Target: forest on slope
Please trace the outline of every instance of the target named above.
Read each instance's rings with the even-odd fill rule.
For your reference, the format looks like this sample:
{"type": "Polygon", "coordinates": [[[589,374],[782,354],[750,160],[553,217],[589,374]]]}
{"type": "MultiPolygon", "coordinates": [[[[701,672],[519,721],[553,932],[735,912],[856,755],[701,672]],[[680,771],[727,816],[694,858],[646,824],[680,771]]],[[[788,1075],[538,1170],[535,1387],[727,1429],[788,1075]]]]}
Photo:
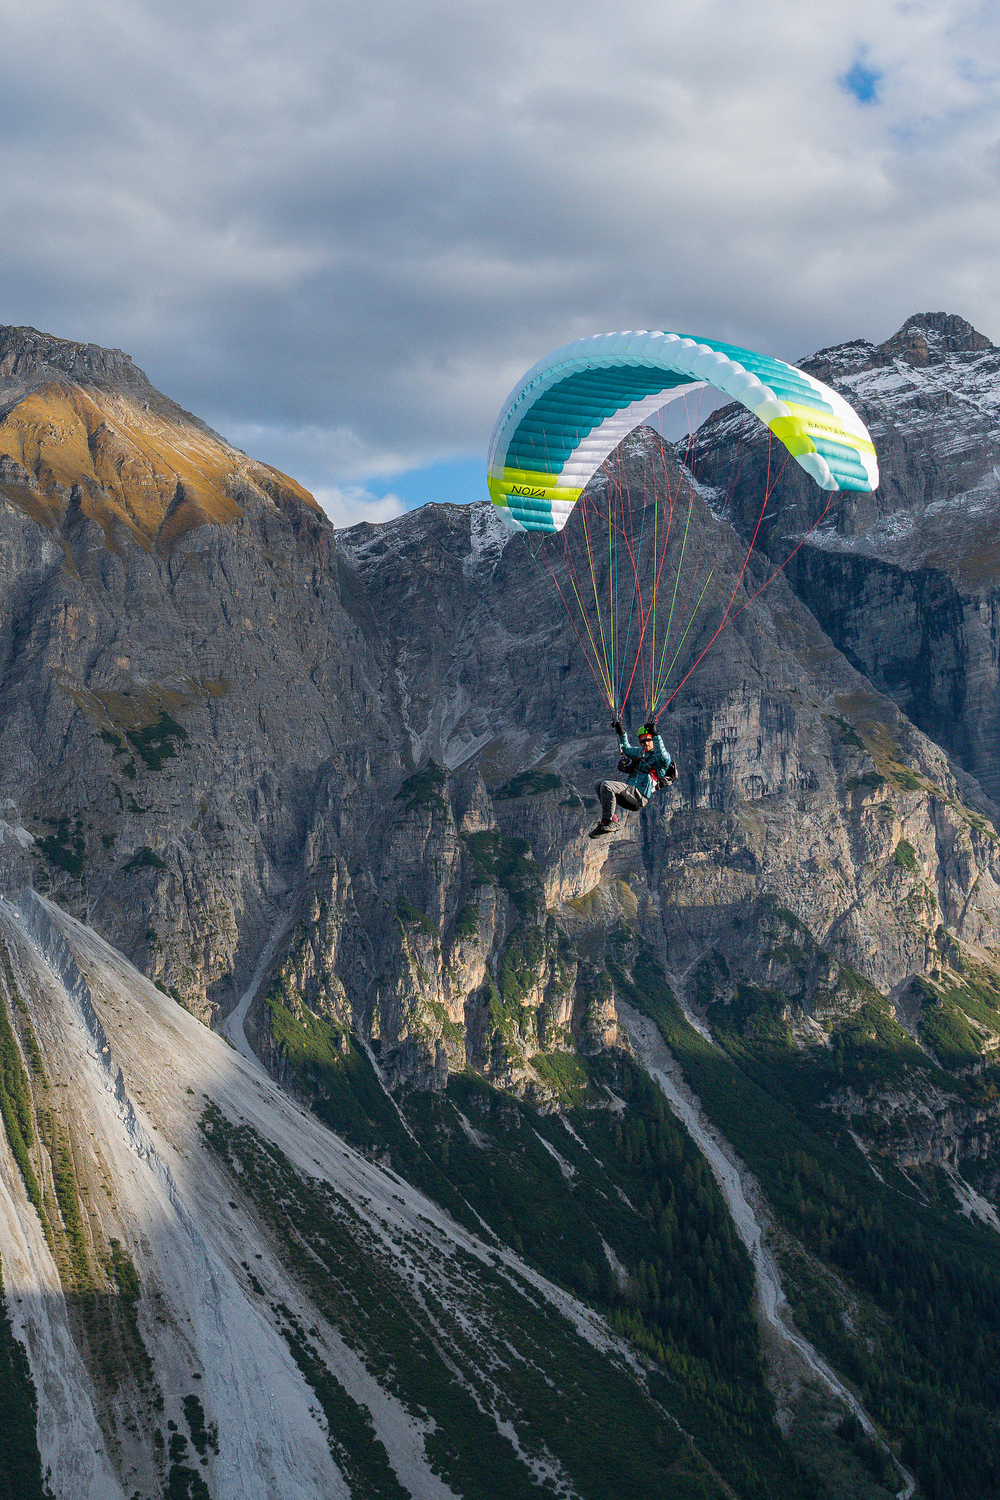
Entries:
{"type": "MultiPolygon", "coordinates": [[[[989,546],[995,349],[960,320],[922,314],[885,345],[822,351],[814,367],[851,394],[876,436],[885,476],[867,511],[848,504],[707,657],[660,726],[681,770],[676,789],[595,845],[593,784],[617,753],[559,604],[484,503],[437,508],[338,535],[292,483],[249,462],[153,390],[125,359],[8,329],[17,358],[3,403],[3,882],[12,899],[28,885],[113,943],[157,985],[164,1002],[228,1032],[384,1178],[406,1184],[603,1318],[642,1369],[628,1434],[649,1428],[635,1483],[676,1492],[878,1497],[905,1485],[892,1453],[931,1500],[996,1493],[997,1166],[1000,870],[989,743],[971,728],[996,705],[995,571],[989,546]],[[752,1176],[756,1212],[801,1333],[846,1384],[872,1428],[755,1316],[754,1267],[712,1174],[637,1059],[618,1005],[653,1019],[706,1119],[752,1176]]],[[[31,995],[11,976],[4,1055],[5,1182],[18,1213],[47,1225],[93,1407],[114,1470],[114,1401],[100,1377],[87,1307],[107,1306],[125,1364],[156,1344],[157,1267],[141,1276],[141,1230],[125,1208],[102,1224],[70,1186],[87,1177],[87,1121],[51,1083],[45,983],[31,995]]],[[[255,1233],[284,1269],[269,1314],[311,1390],[328,1390],[329,1359],[279,1312],[297,1285],[320,1329],[344,1327],[346,1301],[326,1303],[295,1246],[317,1204],[294,1174],[279,1205],[257,1193],[255,1233]]],[[[725,409],[703,428],[695,455],[641,431],[613,459],[637,495],[694,474],[707,489],[732,440],[725,409]]],[[[205,1092],[201,1138],[238,1205],[253,1174],[281,1172],[239,1128],[254,1096],[205,1092]]],[[[571,1492],[606,1496],[616,1480],[593,1465],[607,1425],[596,1411],[587,1453],[567,1449],[557,1402],[535,1432],[571,1492]]],[[[165,1420],[144,1405],[144,1482],[194,1486],[165,1420]]],[[[13,1400],[7,1450],[19,1464],[42,1363],[26,1376],[16,1338],[3,1364],[13,1400]]],[[[129,1097],[181,1149],[146,1062],[129,1097]]],[[[800,481],[787,475],[776,492],[775,522],[796,534],[800,481]]],[[[784,541],[767,531],[738,597],[750,598],[784,541]]],[[[552,1348],[593,1395],[610,1376],[568,1354],[552,1326],[552,1348]]],[[[478,1492],[460,1457],[431,1457],[457,1492],[478,1492]]],[[[466,1450],[465,1419],[444,1396],[435,1419],[466,1450]]],[[[207,1448],[202,1483],[227,1494],[224,1462],[207,1448]]],[[[257,1296],[234,1243],[229,1256],[241,1298],[257,1296]]],[[[692,538],[716,524],[707,499],[693,505],[692,538]]],[[[351,1442],[391,1482],[354,1417],[351,1442]]],[[[751,446],[741,463],[748,509],[759,455],[751,446]]],[[[512,1386],[492,1411],[529,1410],[512,1386]]],[[[529,1465],[510,1483],[543,1484],[529,1465]]]]}

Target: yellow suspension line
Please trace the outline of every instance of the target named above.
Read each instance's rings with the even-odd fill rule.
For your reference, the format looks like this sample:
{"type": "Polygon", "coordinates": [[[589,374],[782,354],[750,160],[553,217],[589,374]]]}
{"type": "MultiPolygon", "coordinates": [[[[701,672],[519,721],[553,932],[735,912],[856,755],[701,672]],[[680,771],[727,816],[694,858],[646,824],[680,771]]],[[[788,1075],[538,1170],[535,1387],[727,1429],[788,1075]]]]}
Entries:
{"type": "Polygon", "coordinates": [[[594,651],[594,663],[596,670],[603,680],[605,690],[610,705],[614,710],[613,692],[609,686],[609,680],[606,673],[602,668],[599,654],[591,626],[575,580],[571,572],[570,579],[574,594],[576,598],[582,619],[594,651]]]}
{"type": "Polygon", "coordinates": [[[672,627],[672,622],[683,562],[688,532],[693,508],[693,494],[689,500],[689,507],[675,579],[666,635],[660,662],[660,670],[655,673],[653,701],[657,702],[659,685],[662,678],[662,662],[668,648],[672,627]]]}
{"type": "MultiPolygon", "coordinates": [[[[588,555],[588,560],[600,633],[605,665],[604,676],[606,684],[612,681],[603,620],[597,588],[592,549],[585,510],[582,517],[588,555]]],[[[613,691],[609,696],[613,697],[613,691]]]]}
{"type": "Polygon", "coordinates": [[[678,656],[697,613],[714,571],[714,565],[709,573],[703,588],[689,618],[688,623],[674,653],[663,679],[664,685],[669,682],[671,673],[678,656]]]}

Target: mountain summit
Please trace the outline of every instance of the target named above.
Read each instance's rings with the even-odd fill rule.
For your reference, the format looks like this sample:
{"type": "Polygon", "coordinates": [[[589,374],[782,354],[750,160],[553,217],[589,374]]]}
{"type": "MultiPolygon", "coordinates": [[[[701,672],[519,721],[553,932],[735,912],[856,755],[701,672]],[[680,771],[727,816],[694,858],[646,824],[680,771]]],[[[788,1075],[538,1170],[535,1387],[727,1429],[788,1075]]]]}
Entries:
{"type": "Polygon", "coordinates": [[[823,380],[836,382],[837,378],[869,369],[891,365],[897,361],[916,369],[943,364],[950,356],[974,355],[996,350],[991,341],[960,316],[939,312],[912,314],[894,335],[878,346],[865,339],[858,339],[825,349],[799,361],[800,366],[823,380]]]}
{"type": "Polygon", "coordinates": [[[156,391],[146,376],[123,351],[61,339],[30,327],[0,326],[0,388],[6,401],[15,393],[24,394],[29,390],[50,382],[63,383],[67,381],[119,393],[130,392],[139,400],[154,401],[176,411],[180,409],[156,391]]]}
{"type": "MultiPolygon", "coordinates": [[[[607,838],[591,842],[595,787],[621,753],[557,595],[489,503],[438,506],[339,533],[294,484],[253,463],[152,390],[125,355],[8,330],[0,445],[0,1087],[4,1313],[0,1312],[0,1443],[24,1459],[24,1498],[109,1496],[418,1500],[671,1495],[671,1500],[886,1500],[901,1489],[934,1500],[993,1496],[1000,1411],[1000,823],[995,728],[974,741],[968,726],[996,712],[1000,575],[976,528],[991,504],[999,353],[959,319],[912,318],[891,357],[858,342],[824,354],[871,425],[887,479],[873,497],[840,497],[836,526],[810,533],[816,498],[793,463],[769,492],[766,444],[723,410],[680,452],[640,428],[614,454],[614,481],[643,504],[685,492],[683,543],[705,561],[704,614],[684,631],[677,681],[729,609],[733,621],[659,721],[679,778],[607,838]],[[890,547],[882,530],[966,516],[961,578],[890,547]]],[[[571,586],[555,538],[547,555],[558,585],[571,586]]]]}
{"type": "Polygon", "coordinates": [[[243,514],[243,495],[248,490],[278,506],[301,505],[318,510],[313,497],[297,483],[267,465],[254,462],[154,388],[144,373],[123,352],[57,339],[31,328],[1,327],[0,332],[0,492],[57,536],[75,509],[101,529],[103,545],[116,550],[126,534],[145,548],[167,548],[189,529],[207,523],[229,524],[243,514]]]}
{"type": "Polygon", "coordinates": [[[912,315],[894,336],[878,347],[877,353],[884,364],[897,357],[915,366],[920,367],[942,363],[950,354],[978,353],[995,347],[987,337],[979,332],[962,317],[938,312],[912,315]]]}

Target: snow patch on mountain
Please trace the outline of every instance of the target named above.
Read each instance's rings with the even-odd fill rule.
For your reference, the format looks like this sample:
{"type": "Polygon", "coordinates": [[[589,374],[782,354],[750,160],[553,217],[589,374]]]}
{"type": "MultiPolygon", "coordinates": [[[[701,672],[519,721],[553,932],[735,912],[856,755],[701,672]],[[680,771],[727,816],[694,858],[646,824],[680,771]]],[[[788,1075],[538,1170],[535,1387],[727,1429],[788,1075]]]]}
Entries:
{"type": "MultiPolygon", "coordinates": [[[[992,351],[974,355],[953,355],[929,367],[920,368],[898,358],[891,364],[846,375],[837,382],[847,400],[886,408],[899,432],[908,437],[931,430],[940,434],[950,428],[955,451],[963,445],[962,423],[954,418],[993,421],[1000,403],[1000,351],[992,351]],[[941,424],[944,408],[954,408],[945,424],[941,424]]],[[[877,417],[872,425],[874,433],[878,422],[877,417]]]]}
{"type": "Polygon", "coordinates": [[[513,533],[502,519],[496,506],[490,501],[470,503],[469,512],[471,539],[471,550],[463,562],[463,571],[468,578],[485,569],[492,571],[509,542],[513,539],[513,533]]]}
{"type": "Polygon", "coordinates": [[[1000,510],[1000,465],[992,465],[977,484],[965,491],[933,502],[920,509],[902,509],[883,514],[867,531],[843,535],[832,524],[810,534],[810,543],[820,550],[878,558],[909,570],[949,561],[955,562],[974,552],[985,527],[993,530],[1000,510]]]}

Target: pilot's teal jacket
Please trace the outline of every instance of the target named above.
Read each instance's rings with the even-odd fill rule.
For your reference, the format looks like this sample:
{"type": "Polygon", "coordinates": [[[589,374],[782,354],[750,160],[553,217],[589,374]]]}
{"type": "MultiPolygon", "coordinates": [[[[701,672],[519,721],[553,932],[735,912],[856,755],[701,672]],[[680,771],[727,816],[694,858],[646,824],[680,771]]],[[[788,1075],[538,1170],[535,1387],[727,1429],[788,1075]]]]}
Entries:
{"type": "Polygon", "coordinates": [[[627,785],[631,786],[647,802],[656,789],[656,775],[665,773],[671,762],[671,757],[658,733],[654,738],[653,750],[644,755],[640,747],[629,742],[623,731],[618,731],[618,735],[621,753],[639,759],[639,767],[627,777],[627,785]]]}

